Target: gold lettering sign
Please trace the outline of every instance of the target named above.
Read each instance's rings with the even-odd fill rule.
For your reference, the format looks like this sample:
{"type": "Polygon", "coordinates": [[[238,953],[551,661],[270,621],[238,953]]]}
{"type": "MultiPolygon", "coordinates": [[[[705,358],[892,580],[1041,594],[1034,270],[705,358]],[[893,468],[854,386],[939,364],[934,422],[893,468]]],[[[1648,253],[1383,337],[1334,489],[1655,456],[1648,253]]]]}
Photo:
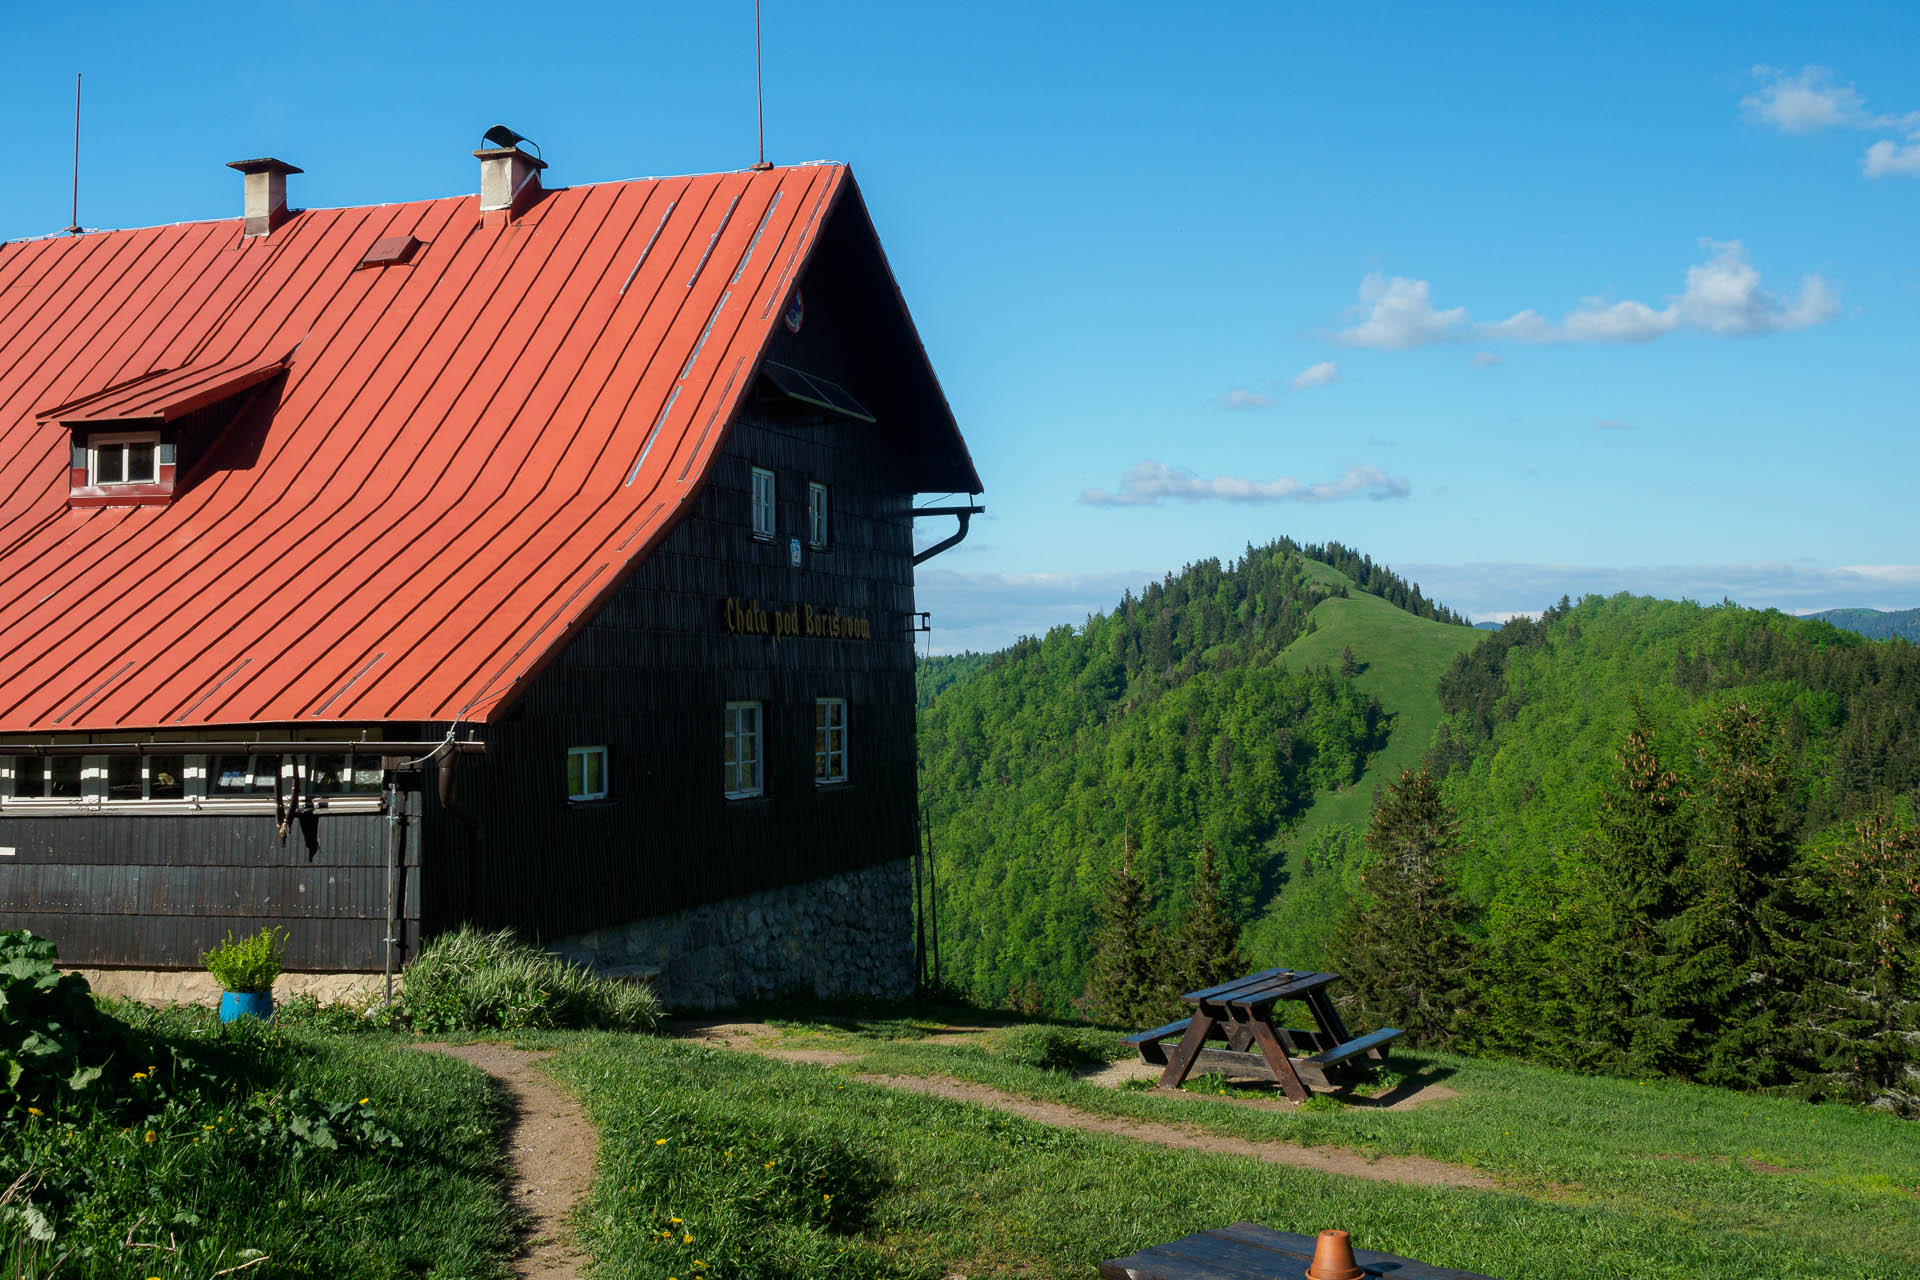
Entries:
{"type": "Polygon", "coordinates": [[[727,633],[770,636],[777,644],[782,638],[795,637],[856,640],[871,640],[871,628],[868,618],[843,613],[836,607],[820,610],[809,604],[793,603],[783,610],[762,608],[757,599],[743,603],[738,598],[728,597],[722,614],[727,633]]]}

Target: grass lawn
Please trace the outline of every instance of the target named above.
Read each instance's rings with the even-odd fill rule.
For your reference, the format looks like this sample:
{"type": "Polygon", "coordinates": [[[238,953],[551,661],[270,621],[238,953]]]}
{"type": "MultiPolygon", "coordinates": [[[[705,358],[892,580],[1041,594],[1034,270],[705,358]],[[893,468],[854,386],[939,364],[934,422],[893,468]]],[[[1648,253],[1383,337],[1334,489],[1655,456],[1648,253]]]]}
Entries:
{"type": "Polygon", "coordinates": [[[580,1220],[603,1277],[1040,1275],[1090,1276],[1097,1260],[1241,1218],[1307,1234],[1337,1224],[1365,1245],[1499,1277],[1908,1277],[1920,1271],[1920,1149],[1913,1126],[1877,1113],[1742,1095],[1690,1085],[1566,1076],[1539,1068],[1427,1054],[1397,1055],[1396,1068],[1460,1096],[1400,1111],[1326,1102],[1292,1113],[1251,1110],[1199,1095],[1104,1089],[1010,1062],[993,1052],[994,1037],[917,1036],[926,1024],[909,1014],[865,1022],[793,1024],[782,1045],[858,1054],[845,1066],[794,1065],[688,1042],[600,1035],[567,1037],[551,1071],[580,1092],[603,1133],[600,1181],[580,1220]],[[1198,1130],[1464,1163],[1501,1180],[1502,1190],[1472,1191],[1369,1181],[1055,1128],[973,1105],[867,1084],[860,1074],[946,1075],[1110,1115],[1169,1120],[1198,1130]]]}
{"type": "Polygon", "coordinates": [[[220,1271],[247,1277],[324,1277],[335,1280],[417,1277],[475,1280],[504,1275],[515,1237],[500,1178],[501,1101],[488,1079],[463,1063],[412,1049],[403,1036],[385,1033],[344,1034],[247,1022],[223,1030],[208,1009],[180,1007],[161,1012],[113,1004],[114,1015],[165,1046],[155,1070],[132,1082],[128,1110],[40,1108],[0,1127],[0,1188],[15,1184],[0,1212],[0,1274],[44,1280],[206,1279],[220,1271]]]}

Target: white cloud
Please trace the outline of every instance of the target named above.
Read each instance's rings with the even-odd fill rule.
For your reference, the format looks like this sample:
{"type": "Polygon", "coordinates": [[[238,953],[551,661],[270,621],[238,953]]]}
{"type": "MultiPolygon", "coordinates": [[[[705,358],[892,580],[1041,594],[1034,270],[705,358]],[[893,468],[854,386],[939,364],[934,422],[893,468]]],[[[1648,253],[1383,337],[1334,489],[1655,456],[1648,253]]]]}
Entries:
{"type": "Polygon", "coordinates": [[[1494,352],[1482,351],[1475,354],[1472,363],[1477,367],[1491,367],[1503,364],[1506,358],[1494,352]]]}
{"type": "Polygon", "coordinates": [[[1863,159],[1863,171],[1867,177],[1876,179],[1887,176],[1920,177],[1920,132],[1915,132],[1902,144],[1884,140],[1873,143],[1868,149],[1863,159]]]}
{"type": "Polygon", "coordinates": [[[1759,91],[1742,99],[1741,105],[1749,118],[1798,135],[1835,127],[1870,128],[1893,122],[1871,115],[1853,85],[1831,85],[1831,70],[1820,65],[1807,65],[1796,75],[1763,65],[1752,68],[1752,74],[1761,84],[1759,91]]]}
{"type": "Polygon", "coordinates": [[[1683,292],[1660,308],[1634,300],[1608,302],[1599,298],[1588,298],[1556,324],[1529,308],[1499,323],[1478,326],[1476,331],[1485,337],[1532,343],[1645,342],[1683,328],[1699,329],[1722,337],[1789,331],[1824,323],[1838,314],[1838,296],[1818,274],[1804,278],[1798,298],[1790,298],[1761,288],[1759,271],[1751,264],[1740,241],[1720,242],[1703,239],[1701,243],[1712,252],[1707,262],[1688,268],[1683,292]]]}
{"type": "Polygon", "coordinates": [[[1611,419],[1597,419],[1592,423],[1593,429],[1607,431],[1620,431],[1633,429],[1633,424],[1621,420],[1611,419]]]}
{"type": "Polygon", "coordinates": [[[1336,334],[1338,341],[1350,346],[1387,350],[1398,350],[1448,339],[1467,321],[1467,310],[1461,307],[1437,311],[1432,307],[1429,284],[1425,281],[1398,277],[1387,280],[1376,271],[1365,278],[1359,292],[1360,308],[1368,311],[1367,319],[1336,334]]]}
{"type": "Polygon", "coordinates": [[[1306,484],[1289,477],[1259,482],[1240,476],[1201,477],[1189,469],[1169,467],[1160,461],[1144,460],[1127,470],[1117,493],[1092,488],[1081,495],[1080,502],[1098,506],[1155,506],[1168,499],[1185,502],[1218,501],[1249,503],[1282,502],[1318,503],[1346,500],[1362,496],[1376,500],[1407,497],[1411,490],[1407,478],[1391,476],[1374,466],[1352,466],[1337,480],[1306,484]]]}
{"type": "Polygon", "coordinates": [[[1272,396],[1243,387],[1237,387],[1215,398],[1217,404],[1224,408],[1232,410],[1253,409],[1268,407],[1275,403],[1272,396]]]}
{"type": "Polygon", "coordinates": [[[1755,66],[1752,74],[1762,83],[1759,92],[1742,99],[1742,109],[1753,119],[1793,134],[1806,134],[1832,128],[1864,130],[1894,130],[1906,135],[1904,143],[1884,139],[1870,144],[1861,161],[1864,175],[1873,179],[1889,176],[1920,177],[1920,111],[1894,115],[1872,112],[1852,85],[1833,85],[1829,68],[1810,64],[1795,76],[1767,66],[1755,66]]]}
{"type": "Polygon", "coordinates": [[[1290,387],[1296,391],[1309,389],[1328,385],[1338,379],[1338,367],[1335,361],[1323,361],[1311,365],[1302,371],[1291,380],[1290,387]]]}

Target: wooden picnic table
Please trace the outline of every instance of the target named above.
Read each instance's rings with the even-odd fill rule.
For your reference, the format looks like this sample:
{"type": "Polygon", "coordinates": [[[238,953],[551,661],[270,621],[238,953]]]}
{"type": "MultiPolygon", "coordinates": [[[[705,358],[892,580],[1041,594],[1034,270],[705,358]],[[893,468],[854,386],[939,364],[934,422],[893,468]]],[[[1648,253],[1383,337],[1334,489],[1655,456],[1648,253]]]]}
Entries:
{"type": "Polygon", "coordinates": [[[1123,1038],[1138,1049],[1144,1062],[1164,1066],[1158,1085],[1177,1090],[1195,1068],[1275,1079],[1289,1098],[1300,1102],[1311,1096],[1311,1087],[1333,1088],[1328,1071],[1357,1059],[1384,1062],[1387,1044],[1403,1032],[1388,1027],[1357,1037],[1350,1037],[1326,991],[1339,974],[1272,968],[1180,996],[1195,1007],[1191,1017],[1123,1038]],[[1304,1001],[1317,1027],[1309,1030],[1273,1026],[1272,1011],[1280,1001],[1304,1001]],[[1225,1050],[1206,1047],[1209,1039],[1226,1041],[1225,1050]],[[1170,1053],[1165,1042],[1180,1037],[1170,1053]]]}
{"type": "MultiPolygon", "coordinates": [[[[1152,1246],[1125,1257],[1101,1262],[1097,1271],[1102,1280],[1250,1280],[1281,1277],[1292,1280],[1302,1277],[1314,1259],[1316,1237],[1274,1230],[1251,1222],[1239,1222],[1225,1228],[1202,1231],[1164,1245],[1152,1246]]],[[[1391,1254],[1355,1248],[1355,1261],[1369,1280],[1493,1280],[1483,1275],[1439,1267],[1391,1254]]]]}

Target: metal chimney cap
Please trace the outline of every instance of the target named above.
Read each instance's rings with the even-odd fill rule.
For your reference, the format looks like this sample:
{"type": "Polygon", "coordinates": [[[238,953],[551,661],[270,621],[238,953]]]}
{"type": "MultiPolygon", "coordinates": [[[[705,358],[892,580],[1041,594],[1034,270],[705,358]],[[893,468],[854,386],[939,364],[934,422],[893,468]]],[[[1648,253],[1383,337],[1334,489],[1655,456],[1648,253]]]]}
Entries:
{"type": "Polygon", "coordinates": [[[265,157],[228,162],[226,166],[247,174],[265,173],[292,174],[304,173],[303,169],[273,157],[265,157]]]}
{"type": "Polygon", "coordinates": [[[536,170],[544,170],[549,167],[547,163],[538,157],[527,153],[514,146],[500,148],[477,150],[472,153],[474,157],[483,161],[509,159],[517,158],[536,170]]]}

